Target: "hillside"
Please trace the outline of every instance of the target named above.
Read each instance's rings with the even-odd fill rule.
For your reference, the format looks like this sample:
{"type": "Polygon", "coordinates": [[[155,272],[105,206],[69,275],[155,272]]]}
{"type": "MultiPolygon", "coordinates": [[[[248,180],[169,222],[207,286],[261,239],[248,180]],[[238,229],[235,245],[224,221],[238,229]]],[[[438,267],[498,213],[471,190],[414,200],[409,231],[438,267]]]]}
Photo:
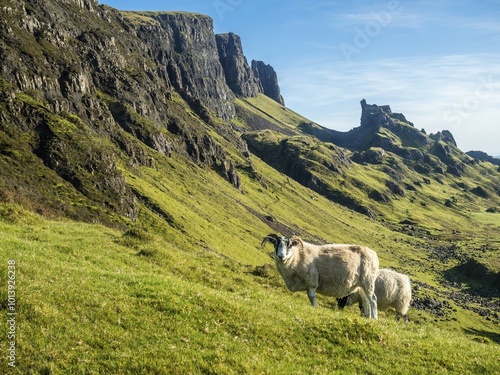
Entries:
{"type": "Polygon", "coordinates": [[[284,105],[274,68],[260,61],[247,62],[240,38],[233,33],[214,35],[212,21],[208,16],[181,12],[121,12],[92,0],[0,1],[0,222],[3,286],[10,276],[7,265],[15,261],[16,299],[13,305],[5,288],[1,295],[0,312],[5,322],[12,306],[16,313],[16,366],[11,373],[287,373],[298,372],[386,373],[398,365],[402,373],[499,373],[500,311],[500,173],[497,166],[462,153],[448,131],[428,135],[388,106],[361,102],[361,123],[348,132],[338,132],[314,123],[284,105]],[[383,313],[375,323],[361,318],[355,308],[338,311],[335,299],[319,296],[320,309],[312,310],[304,294],[287,291],[261,241],[268,233],[296,234],[313,243],[359,243],[377,250],[382,267],[391,267],[411,276],[414,296],[408,325],[398,324],[391,313],[383,313]]]}

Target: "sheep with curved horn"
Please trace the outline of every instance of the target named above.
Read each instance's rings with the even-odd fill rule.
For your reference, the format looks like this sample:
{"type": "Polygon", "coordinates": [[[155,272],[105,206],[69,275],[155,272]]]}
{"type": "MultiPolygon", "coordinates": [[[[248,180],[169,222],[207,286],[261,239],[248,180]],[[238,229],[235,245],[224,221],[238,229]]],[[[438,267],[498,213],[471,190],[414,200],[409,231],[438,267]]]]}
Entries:
{"type": "Polygon", "coordinates": [[[358,290],[363,300],[364,312],[365,317],[377,319],[377,303],[374,291],[379,265],[377,253],[365,246],[342,244],[315,245],[304,241],[295,235],[289,238],[279,236],[275,234],[269,234],[262,242],[262,247],[267,241],[275,246],[275,260],[277,268],[289,290],[293,292],[298,291],[307,291],[311,305],[317,308],[316,292],[323,295],[337,297],[344,297],[358,290]]]}

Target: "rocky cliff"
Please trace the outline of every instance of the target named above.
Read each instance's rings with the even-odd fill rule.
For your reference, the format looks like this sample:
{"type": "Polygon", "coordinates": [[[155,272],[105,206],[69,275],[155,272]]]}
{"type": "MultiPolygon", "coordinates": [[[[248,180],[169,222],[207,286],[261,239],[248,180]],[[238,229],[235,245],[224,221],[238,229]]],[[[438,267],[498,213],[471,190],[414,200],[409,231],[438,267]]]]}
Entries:
{"type": "Polygon", "coordinates": [[[251,68],[248,64],[242,48],[241,39],[236,35],[232,33],[216,35],[220,61],[224,70],[227,84],[236,95],[242,97],[253,97],[260,93],[264,94],[282,105],[286,105],[281,95],[277,75],[273,67],[261,61],[252,60],[251,68]]]}
{"type": "MultiPolygon", "coordinates": [[[[190,103],[199,100],[202,104],[222,118],[228,120],[234,117],[233,93],[226,83],[224,71],[220,64],[215,35],[213,31],[213,20],[207,16],[188,13],[157,14],[153,13],[144,13],[143,17],[149,17],[154,24],[150,26],[139,25],[137,34],[144,44],[154,56],[155,66],[166,67],[169,80],[177,91],[190,103]]],[[[134,14],[127,14],[129,21],[134,21],[134,14]]]]}
{"type": "MultiPolygon", "coordinates": [[[[232,33],[216,37],[213,31],[213,20],[207,16],[184,12],[121,12],[92,0],[53,0],[49,2],[0,0],[0,95],[2,99],[0,118],[3,144],[13,148],[21,134],[27,134],[31,141],[24,145],[61,179],[68,182],[89,200],[105,205],[133,219],[137,215],[136,196],[126,183],[111,147],[101,141],[103,136],[129,156],[134,164],[153,165],[151,158],[136,144],[137,140],[166,155],[174,153],[188,157],[199,165],[214,168],[235,187],[240,188],[239,177],[227,152],[213,133],[214,129],[238,148],[238,136],[226,125],[235,115],[234,96],[254,96],[261,92],[261,86],[243,55],[240,38],[232,33]]],[[[34,181],[29,194],[39,195],[34,181]]],[[[5,187],[12,183],[9,177],[0,182],[5,187]]]]}
{"type": "Polygon", "coordinates": [[[285,105],[284,99],[281,95],[280,90],[278,83],[277,75],[273,67],[261,61],[252,60],[252,69],[255,76],[259,82],[260,91],[280,104],[285,105]]]}
{"type": "Polygon", "coordinates": [[[220,34],[216,35],[218,51],[220,62],[224,70],[226,82],[229,87],[237,96],[246,97],[254,97],[260,92],[261,92],[258,80],[255,77],[251,68],[248,64],[243,51],[240,37],[232,33],[220,34]]]}
{"type": "Polygon", "coordinates": [[[155,116],[156,105],[152,106],[143,102],[142,98],[151,99],[157,104],[162,102],[162,94],[176,90],[186,100],[195,106],[202,105],[219,117],[228,120],[234,117],[233,95],[254,96],[259,92],[269,92],[259,88],[268,84],[260,83],[247,63],[242,51],[240,37],[231,33],[218,36],[219,46],[213,31],[213,20],[207,16],[185,12],[165,13],[148,12],[144,13],[120,12],[91,0],[49,1],[45,11],[39,10],[40,4],[34,1],[19,2],[2,0],[4,48],[13,48],[16,44],[25,49],[20,64],[15,57],[19,52],[2,58],[4,70],[2,75],[21,90],[47,88],[44,95],[53,103],[58,93],[64,98],[76,92],[80,94],[91,93],[96,86],[105,87],[108,93],[126,97],[142,114],[155,116]]]}

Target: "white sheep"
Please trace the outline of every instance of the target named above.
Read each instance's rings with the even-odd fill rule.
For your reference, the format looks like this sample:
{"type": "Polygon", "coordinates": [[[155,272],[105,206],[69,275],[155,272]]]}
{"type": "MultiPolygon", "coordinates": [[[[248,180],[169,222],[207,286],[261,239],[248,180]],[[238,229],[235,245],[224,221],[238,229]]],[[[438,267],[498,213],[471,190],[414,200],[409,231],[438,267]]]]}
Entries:
{"type": "MultiPolygon", "coordinates": [[[[396,318],[398,321],[401,315],[403,318],[404,322],[408,322],[407,314],[411,300],[411,283],[408,276],[389,269],[380,269],[375,284],[375,294],[377,298],[377,306],[379,311],[384,311],[390,309],[394,309],[396,312],[396,318]]],[[[343,308],[345,306],[351,306],[357,302],[361,310],[363,309],[363,304],[358,291],[342,299],[338,299],[339,308],[343,308]]]]}
{"type": "Polygon", "coordinates": [[[279,236],[275,234],[270,234],[263,239],[262,246],[267,242],[273,243],[275,247],[275,260],[277,268],[289,290],[293,292],[298,291],[307,291],[310,302],[316,308],[316,292],[327,296],[342,297],[359,290],[365,303],[365,316],[370,318],[377,319],[377,306],[375,292],[375,281],[378,272],[379,262],[376,252],[364,246],[341,244],[316,245],[308,243],[296,236],[289,238],[279,236]]]}

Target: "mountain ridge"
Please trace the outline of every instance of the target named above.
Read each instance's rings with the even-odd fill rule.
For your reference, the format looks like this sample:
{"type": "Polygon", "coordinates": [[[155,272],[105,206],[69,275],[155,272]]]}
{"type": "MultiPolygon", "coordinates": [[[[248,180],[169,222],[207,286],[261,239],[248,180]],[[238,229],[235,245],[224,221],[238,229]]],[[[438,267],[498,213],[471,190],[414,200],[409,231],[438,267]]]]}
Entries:
{"type": "Polygon", "coordinates": [[[468,155],[476,159],[484,161],[487,161],[493,164],[500,166],[500,157],[496,156],[496,157],[489,155],[487,153],[480,151],[476,151],[472,150],[467,152],[467,156],[468,155]]]}

